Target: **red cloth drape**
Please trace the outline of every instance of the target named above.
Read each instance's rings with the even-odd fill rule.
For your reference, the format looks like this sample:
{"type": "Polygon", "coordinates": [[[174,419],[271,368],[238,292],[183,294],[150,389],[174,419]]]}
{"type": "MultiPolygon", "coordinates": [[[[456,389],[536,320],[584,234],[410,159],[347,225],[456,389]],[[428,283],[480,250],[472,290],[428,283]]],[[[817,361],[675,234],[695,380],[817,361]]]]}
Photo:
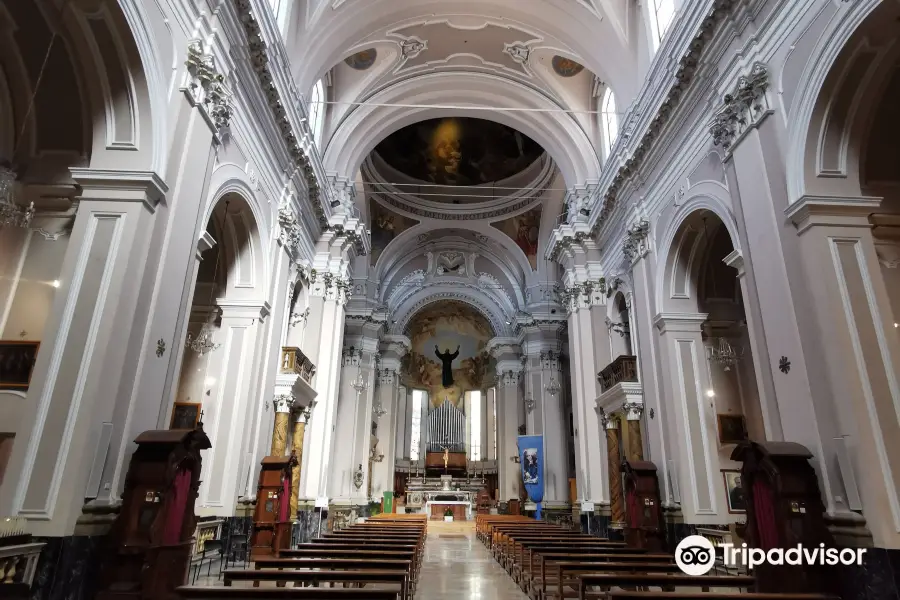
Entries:
{"type": "Polygon", "coordinates": [[[286,477],[282,482],[282,486],[281,497],[279,507],[279,521],[284,522],[289,520],[289,513],[291,493],[290,482],[286,477]]]}
{"type": "Polygon", "coordinates": [[[173,483],[171,500],[166,518],[165,527],[163,535],[163,544],[178,544],[181,540],[181,531],[184,520],[186,504],[191,483],[191,472],[185,468],[181,468],[177,473],[173,483]]]}
{"type": "Polygon", "coordinates": [[[779,546],[772,496],[772,491],[769,483],[760,477],[755,477],[753,484],[753,500],[759,547],[764,550],[768,550],[779,546]]]}

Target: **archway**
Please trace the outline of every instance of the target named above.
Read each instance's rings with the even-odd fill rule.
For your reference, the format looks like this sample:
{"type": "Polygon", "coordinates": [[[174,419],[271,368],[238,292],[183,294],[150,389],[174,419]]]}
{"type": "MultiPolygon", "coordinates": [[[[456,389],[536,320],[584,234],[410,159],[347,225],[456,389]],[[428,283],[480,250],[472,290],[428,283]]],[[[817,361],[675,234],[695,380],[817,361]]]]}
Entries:
{"type": "Polygon", "coordinates": [[[742,510],[740,492],[734,492],[734,471],[740,467],[729,458],[736,443],[748,437],[762,441],[765,435],[742,293],[736,270],[730,266],[735,250],[730,233],[721,219],[709,209],[699,209],[688,214],[676,229],[660,272],[660,316],[657,320],[665,369],[664,377],[672,394],[667,412],[669,436],[675,446],[674,453],[685,522],[725,524],[734,520],[730,513],[742,510]]]}

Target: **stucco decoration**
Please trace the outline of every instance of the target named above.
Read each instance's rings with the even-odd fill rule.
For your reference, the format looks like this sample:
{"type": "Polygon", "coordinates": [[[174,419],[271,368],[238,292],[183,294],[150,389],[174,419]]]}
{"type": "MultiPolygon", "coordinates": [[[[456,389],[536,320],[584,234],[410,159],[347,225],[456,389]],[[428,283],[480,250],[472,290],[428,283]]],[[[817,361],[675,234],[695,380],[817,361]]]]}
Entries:
{"type": "Polygon", "coordinates": [[[537,268],[537,255],[542,206],[540,204],[526,212],[491,225],[500,230],[512,239],[525,254],[533,270],[537,268]]]}
{"type": "MultiPolygon", "coordinates": [[[[518,131],[496,122],[465,117],[423,120],[398,130],[379,143],[375,150],[390,166],[413,179],[443,186],[472,186],[493,183],[521,172],[543,154],[543,150],[537,143],[518,131]]],[[[460,202],[466,198],[431,196],[430,200],[440,202],[460,202]]],[[[479,195],[474,201],[485,201],[479,195]]]]}
{"type": "Polygon", "coordinates": [[[384,207],[374,200],[370,200],[371,232],[371,264],[375,265],[382,252],[392,240],[400,234],[419,222],[395,213],[384,207]]]}
{"type": "Polygon", "coordinates": [[[370,48],[356,53],[346,58],[344,62],[353,69],[363,71],[369,69],[375,62],[377,58],[377,50],[374,48],[370,48]]]}
{"type": "Polygon", "coordinates": [[[407,329],[407,334],[411,341],[412,350],[404,359],[401,377],[404,385],[427,389],[432,405],[437,406],[448,400],[459,407],[465,391],[481,388],[486,374],[491,370],[490,358],[485,349],[487,342],[495,335],[487,319],[470,305],[458,301],[446,300],[427,305],[412,318],[407,329]],[[451,363],[453,382],[451,386],[445,388],[442,383],[442,364],[436,355],[436,347],[441,354],[459,352],[451,363]]]}

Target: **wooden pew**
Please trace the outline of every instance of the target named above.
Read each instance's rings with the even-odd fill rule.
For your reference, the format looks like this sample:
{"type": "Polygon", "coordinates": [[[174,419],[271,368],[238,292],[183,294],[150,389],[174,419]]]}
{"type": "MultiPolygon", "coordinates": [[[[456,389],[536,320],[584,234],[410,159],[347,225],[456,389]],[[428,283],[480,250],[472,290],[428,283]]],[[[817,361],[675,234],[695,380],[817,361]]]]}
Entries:
{"type": "Polygon", "coordinates": [[[528,562],[523,565],[524,569],[520,584],[521,588],[532,597],[547,597],[549,587],[555,588],[558,580],[558,575],[554,569],[555,563],[566,562],[581,562],[593,565],[592,570],[597,571],[602,569],[602,565],[606,563],[626,563],[635,562],[672,563],[673,557],[668,554],[651,554],[639,549],[625,548],[615,552],[587,553],[576,550],[561,551],[555,547],[547,549],[539,546],[531,548],[528,562]]]}
{"type": "Polygon", "coordinates": [[[280,552],[279,558],[313,558],[317,557],[330,558],[357,558],[375,561],[386,559],[410,560],[412,564],[412,578],[415,583],[420,567],[419,552],[413,547],[397,547],[367,546],[363,548],[342,544],[331,545],[321,544],[303,544],[296,549],[285,549],[280,552]]]}
{"type": "Polygon", "coordinates": [[[712,587],[721,588],[750,589],[755,585],[755,579],[751,576],[726,576],[712,575],[698,576],[680,575],[595,572],[597,573],[578,573],[577,582],[573,588],[578,594],[570,594],[565,586],[559,586],[558,598],[576,597],[580,600],[586,600],[590,598],[605,598],[607,591],[613,587],[657,587],[674,589],[680,587],[700,588],[706,590],[712,587]],[[600,588],[604,591],[598,593],[590,592],[590,588],[600,588]]]}
{"type": "Polygon", "coordinates": [[[385,584],[398,585],[400,600],[411,600],[409,593],[409,572],[404,569],[366,569],[354,570],[308,569],[271,570],[260,569],[256,570],[227,570],[224,575],[224,586],[229,587],[235,582],[253,582],[254,588],[259,587],[260,582],[293,582],[295,587],[301,587],[301,584],[311,587],[318,587],[325,583],[349,583],[355,586],[363,587],[368,584],[385,584]]]}
{"type": "Polygon", "coordinates": [[[552,565],[555,575],[555,592],[548,589],[546,597],[556,598],[560,600],[567,597],[574,597],[574,593],[567,593],[568,588],[575,590],[579,589],[581,575],[594,575],[600,573],[607,575],[633,575],[637,574],[650,576],[655,575],[681,576],[681,569],[673,562],[611,562],[593,563],[586,561],[576,560],[556,562],[552,565]]]}
{"type": "Polygon", "coordinates": [[[175,590],[179,598],[183,600],[260,600],[264,599],[271,600],[277,599],[284,600],[398,600],[399,595],[396,591],[346,588],[251,588],[208,586],[182,586],[175,590]]]}
{"type": "Polygon", "coordinates": [[[773,593],[760,593],[752,592],[737,594],[731,594],[715,592],[655,592],[611,591],[607,593],[607,600],[839,600],[838,596],[815,594],[773,593]]]}

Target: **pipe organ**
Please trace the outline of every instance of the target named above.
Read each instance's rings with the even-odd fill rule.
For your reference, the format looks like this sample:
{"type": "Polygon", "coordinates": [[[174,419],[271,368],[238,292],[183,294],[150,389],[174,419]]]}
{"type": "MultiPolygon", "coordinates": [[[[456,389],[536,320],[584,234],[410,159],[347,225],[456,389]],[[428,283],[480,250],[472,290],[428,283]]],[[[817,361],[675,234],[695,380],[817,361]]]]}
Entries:
{"type": "Polygon", "coordinates": [[[447,399],[443,404],[429,412],[427,416],[425,429],[426,439],[426,452],[442,452],[445,447],[451,452],[466,452],[466,418],[463,412],[447,399]]]}

